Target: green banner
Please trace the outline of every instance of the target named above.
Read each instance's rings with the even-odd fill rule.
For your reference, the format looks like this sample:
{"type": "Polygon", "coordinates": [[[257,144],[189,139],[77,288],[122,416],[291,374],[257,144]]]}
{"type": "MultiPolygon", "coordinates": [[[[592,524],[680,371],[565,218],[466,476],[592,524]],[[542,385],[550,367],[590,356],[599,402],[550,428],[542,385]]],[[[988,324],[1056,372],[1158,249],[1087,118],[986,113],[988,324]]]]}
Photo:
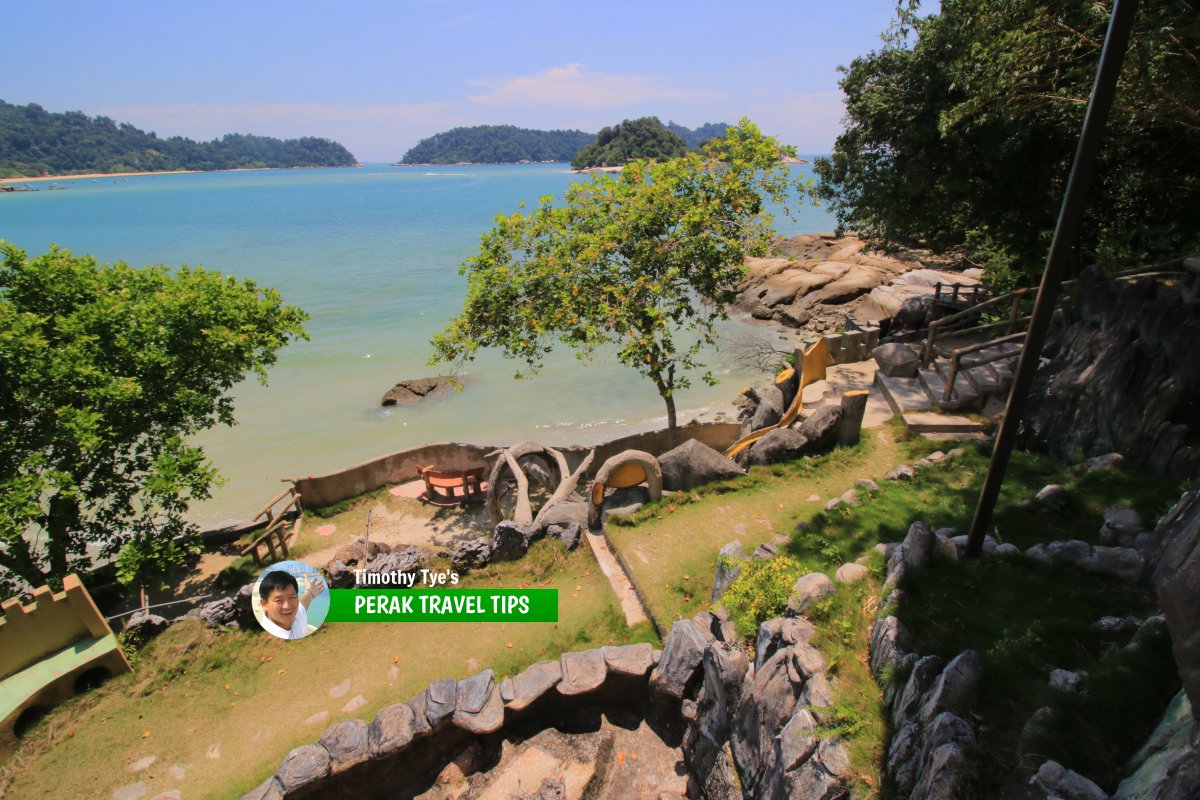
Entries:
{"type": "Polygon", "coordinates": [[[331,589],[327,622],[558,622],[558,589],[331,589]]]}

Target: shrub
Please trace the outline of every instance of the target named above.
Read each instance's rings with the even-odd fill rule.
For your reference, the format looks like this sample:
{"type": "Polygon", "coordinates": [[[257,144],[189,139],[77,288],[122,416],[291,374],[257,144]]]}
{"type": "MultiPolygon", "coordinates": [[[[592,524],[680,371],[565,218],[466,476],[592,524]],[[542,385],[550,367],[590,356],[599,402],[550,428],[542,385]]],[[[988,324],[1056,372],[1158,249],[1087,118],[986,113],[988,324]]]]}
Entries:
{"type": "Polygon", "coordinates": [[[759,624],[768,619],[782,615],[796,580],[806,572],[800,562],[788,556],[779,556],[769,560],[751,561],[744,566],[741,573],[722,597],[721,602],[728,610],[739,634],[748,638],[754,636],[759,624]]]}

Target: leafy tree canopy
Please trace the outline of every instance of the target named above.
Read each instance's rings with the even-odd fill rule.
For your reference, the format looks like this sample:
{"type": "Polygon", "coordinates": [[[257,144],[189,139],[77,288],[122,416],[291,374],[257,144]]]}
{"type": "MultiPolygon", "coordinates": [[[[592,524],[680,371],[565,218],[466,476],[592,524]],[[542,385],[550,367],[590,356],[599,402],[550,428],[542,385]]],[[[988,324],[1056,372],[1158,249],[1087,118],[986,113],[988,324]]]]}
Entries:
{"type": "Polygon", "coordinates": [[[106,117],[89,117],[80,112],[52,113],[35,104],[17,106],[0,101],[0,177],[125,172],[338,166],[353,166],[357,161],[343,146],[326,139],[307,137],[291,140],[232,133],[202,144],[179,136],[164,139],[125,123],[117,123],[106,117]]]}
{"type": "Polygon", "coordinates": [[[645,117],[633,120],[626,120],[616,126],[603,128],[599,133],[595,142],[579,151],[571,161],[572,167],[576,169],[605,166],[618,166],[634,160],[643,159],[663,160],[684,155],[688,149],[687,144],[675,133],[669,130],[655,117],[645,117]]]}
{"type": "Polygon", "coordinates": [[[545,131],[521,128],[509,125],[485,125],[470,127],[458,127],[422,140],[404,154],[401,164],[504,163],[537,162],[567,162],[583,147],[596,139],[595,135],[576,130],[561,130],[545,131]]]}
{"type": "MultiPolygon", "coordinates": [[[[1045,260],[1095,74],[1112,4],[1087,0],[943,0],[940,13],[918,18],[915,2],[904,3],[883,48],[852,61],[840,83],[846,96],[848,127],[837,140],[833,157],[817,162],[821,196],[829,200],[840,224],[877,241],[945,247],[966,243],[1000,285],[1039,275],[1045,260]]],[[[1200,243],[1200,67],[1200,18],[1190,0],[1151,0],[1141,3],[1075,254],[1077,263],[1137,263],[1176,255],[1200,248],[1200,243]]]]}
{"type": "Polygon", "coordinates": [[[602,345],[614,346],[618,360],[651,380],[666,405],[672,438],[676,430],[675,392],[690,385],[687,372],[704,366],[698,361],[704,344],[714,342],[715,325],[736,297],[745,255],[764,254],[773,235],[763,197],[785,205],[809,194],[809,182],[796,177],[779,159],[790,151],[745,120],[702,149],[665,162],[633,161],[617,177],[601,174],[572,184],[562,205],[545,196],[534,211],[497,217],[495,227],[483,235],[479,251],[460,268],[470,278],[464,308],[433,341],[433,362],[467,362],[483,347],[494,347],[535,371],[555,345],[567,345],[586,358],[602,345]]]}
{"type": "Polygon", "coordinates": [[[263,383],[279,349],[294,338],[304,338],[304,312],[283,303],[277,292],[202,269],[132,268],[122,263],[103,265],[56,248],[32,260],[11,244],[0,242],[0,563],[0,590],[58,582],[71,571],[86,570],[99,558],[116,558],[121,580],[149,580],[161,575],[191,552],[195,528],[183,518],[190,500],[206,498],[217,474],[188,436],[217,424],[232,425],[234,406],[228,391],[252,371],[263,383]]]}

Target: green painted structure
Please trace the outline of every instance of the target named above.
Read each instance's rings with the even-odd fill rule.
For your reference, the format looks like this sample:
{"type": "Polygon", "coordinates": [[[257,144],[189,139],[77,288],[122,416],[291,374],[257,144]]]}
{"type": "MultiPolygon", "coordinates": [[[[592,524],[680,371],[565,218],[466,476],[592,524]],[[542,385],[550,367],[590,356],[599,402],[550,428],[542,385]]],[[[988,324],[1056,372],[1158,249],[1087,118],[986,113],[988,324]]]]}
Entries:
{"type": "Polygon", "coordinates": [[[23,723],[105,677],[129,671],[131,667],[111,630],[77,576],[71,574],[63,581],[64,591],[56,595],[47,585],[34,590],[34,604],[25,607],[18,598],[6,599],[0,607],[0,757],[9,754],[17,744],[15,732],[23,723]]]}

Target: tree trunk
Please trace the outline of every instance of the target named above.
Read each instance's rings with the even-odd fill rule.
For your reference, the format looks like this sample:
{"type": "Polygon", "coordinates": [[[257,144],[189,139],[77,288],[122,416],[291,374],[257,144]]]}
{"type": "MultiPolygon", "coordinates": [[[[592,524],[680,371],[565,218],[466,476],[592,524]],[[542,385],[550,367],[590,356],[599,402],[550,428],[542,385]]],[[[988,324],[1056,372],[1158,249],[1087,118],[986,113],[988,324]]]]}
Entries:
{"type": "Polygon", "coordinates": [[[668,449],[673,449],[677,444],[677,420],[675,403],[673,395],[669,393],[662,396],[667,408],[668,430],[668,449]]]}
{"type": "Polygon", "coordinates": [[[49,501],[49,510],[46,528],[47,534],[47,549],[49,565],[48,577],[60,583],[67,574],[67,552],[70,530],[78,515],[78,509],[70,500],[64,500],[60,495],[56,495],[49,501]]]}

